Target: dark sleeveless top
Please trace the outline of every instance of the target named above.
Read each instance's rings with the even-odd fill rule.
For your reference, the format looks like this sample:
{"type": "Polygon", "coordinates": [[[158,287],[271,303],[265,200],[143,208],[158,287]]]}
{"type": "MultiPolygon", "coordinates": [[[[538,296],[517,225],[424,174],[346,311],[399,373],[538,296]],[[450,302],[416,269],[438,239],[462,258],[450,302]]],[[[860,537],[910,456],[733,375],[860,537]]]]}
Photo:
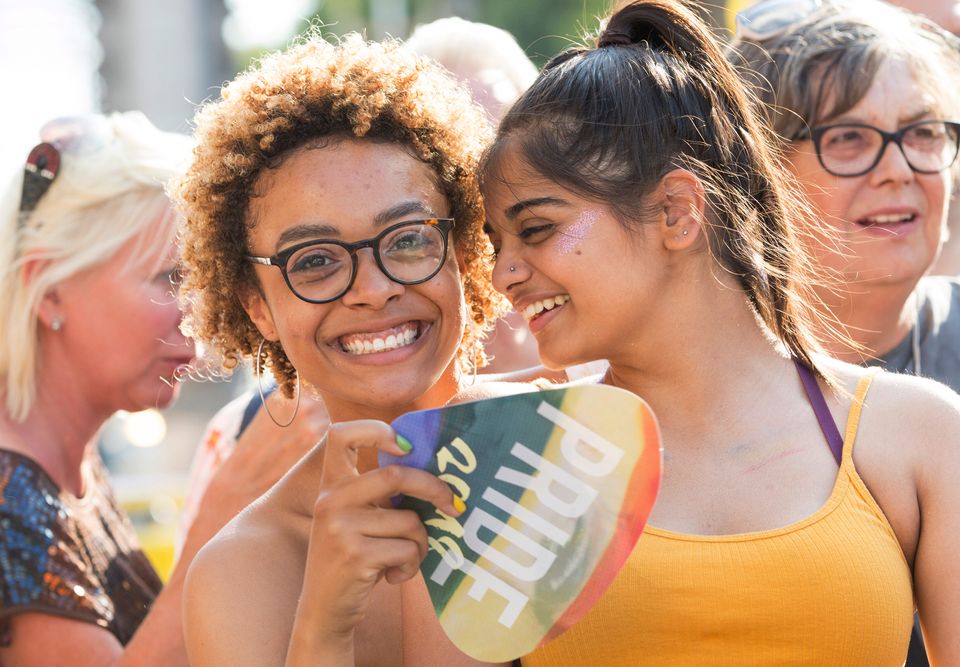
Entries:
{"type": "Polygon", "coordinates": [[[35,461],[12,451],[0,449],[0,645],[8,645],[17,638],[10,636],[10,618],[19,613],[32,612],[51,614],[98,625],[113,633],[121,644],[127,644],[146,615],[163,584],[139,546],[132,525],[114,497],[104,465],[98,455],[92,463],[84,497],[79,499],[61,490],[35,461]]]}

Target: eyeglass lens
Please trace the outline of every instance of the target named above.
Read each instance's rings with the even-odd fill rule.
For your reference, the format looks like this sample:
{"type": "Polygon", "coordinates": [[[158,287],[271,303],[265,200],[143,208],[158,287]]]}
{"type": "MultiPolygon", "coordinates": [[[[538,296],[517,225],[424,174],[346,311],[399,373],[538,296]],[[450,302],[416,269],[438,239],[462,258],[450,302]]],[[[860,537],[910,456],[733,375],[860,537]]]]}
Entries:
{"type": "MultiPolygon", "coordinates": [[[[424,223],[417,223],[394,228],[373,242],[372,248],[379,265],[386,275],[397,283],[411,284],[427,280],[438,270],[445,257],[445,241],[443,231],[435,225],[424,223]]],[[[354,253],[339,244],[319,242],[302,248],[291,255],[286,262],[285,269],[290,286],[301,298],[317,301],[333,300],[346,291],[353,280],[355,268],[354,253]]]]}
{"type": "MultiPolygon", "coordinates": [[[[855,125],[838,125],[827,128],[820,136],[818,151],[825,170],[838,175],[860,175],[870,170],[878,163],[887,142],[882,131],[874,127],[855,125]]],[[[903,129],[898,141],[896,136],[890,139],[890,143],[898,143],[910,167],[915,171],[923,173],[932,173],[941,171],[951,165],[957,155],[958,137],[956,128],[943,122],[932,121],[914,124],[903,129]]]]}

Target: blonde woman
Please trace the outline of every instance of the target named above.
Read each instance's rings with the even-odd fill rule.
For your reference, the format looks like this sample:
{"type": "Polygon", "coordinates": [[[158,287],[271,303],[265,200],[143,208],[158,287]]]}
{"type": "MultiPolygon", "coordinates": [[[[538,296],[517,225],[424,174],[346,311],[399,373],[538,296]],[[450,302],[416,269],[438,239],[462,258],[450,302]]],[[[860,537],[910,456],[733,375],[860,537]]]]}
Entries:
{"type": "Polygon", "coordinates": [[[217,500],[197,519],[183,558],[165,589],[140,548],[128,519],[118,506],[96,447],[99,429],[114,412],[167,406],[177,398],[179,371],[194,359],[194,344],[180,332],[181,315],[171,280],[178,266],[175,238],[179,227],[163,188],[189,154],[187,138],[158,131],[141,114],[129,113],[56,121],[45,126],[21,176],[8,183],[2,201],[0,248],[4,255],[0,277],[0,597],[0,664],[20,666],[60,664],[81,665],[186,665],[180,621],[180,601],[186,564],[197,550],[252,494],[242,476],[231,472],[233,484],[215,484],[217,500]]]}

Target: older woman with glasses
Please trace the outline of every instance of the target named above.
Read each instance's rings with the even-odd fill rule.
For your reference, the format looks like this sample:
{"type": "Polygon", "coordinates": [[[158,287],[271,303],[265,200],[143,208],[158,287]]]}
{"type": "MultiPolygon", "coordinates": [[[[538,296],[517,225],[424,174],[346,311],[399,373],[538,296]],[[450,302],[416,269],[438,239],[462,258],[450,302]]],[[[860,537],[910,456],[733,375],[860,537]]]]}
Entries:
{"type": "Polygon", "coordinates": [[[244,470],[232,467],[221,472],[231,480],[211,484],[210,499],[191,531],[181,560],[165,588],[138,545],[131,524],[118,505],[96,447],[101,426],[115,411],[165,407],[176,399],[179,374],[194,358],[194,344],[180,332],[181,314],[171,281],[179,266],[175,241],[179,225],[163,189],[190,154],[187,138],[158,131],[139,113],[57,120],[41,129],[42,142],[30,152],[22,176],[7,184],[2,203],[0,301],[0,665],[186,665],[180,618],[181,595],[188,562],[205,541],[262,488],[247,486],[244,470]]]}
{"type": "Polygon", "coordinates": [[[960,281],[941,277],[925,277],[941,249],[960,136],[960,99],[955,83],[960,73],[959,41],[928,20],[875,0],[782,2],[767,0],[742,13],[730,57],[754,86],[783,145],[787,162],[810,201],[810,213],[804,233],[825,277],[819,292],[823,308],[853,341],[820,332],[829,351],[840,359],[929,376],[960,390],[960,281]]]}
{"type": "MultiPolygon", "coordinates": [[[[956,85],[960,71],[957,39],[928,20],[881,2],[814,0],[796,1],[766,0],[741,13],[730,57],[755,88],[783,145],[787,162],[811,205],[804,232],[824,278],[818,290],[822,310],[848,336],[834,336],[822,329],[820,338],[829,352],[840,359],[930,377],[960,391],[960,280],[927,276],[947,236],[947,217],[960,138],[960,100],[956,85]]],[[[908,665],[925,665],[919,633],[915,630],[908,665]]]]}

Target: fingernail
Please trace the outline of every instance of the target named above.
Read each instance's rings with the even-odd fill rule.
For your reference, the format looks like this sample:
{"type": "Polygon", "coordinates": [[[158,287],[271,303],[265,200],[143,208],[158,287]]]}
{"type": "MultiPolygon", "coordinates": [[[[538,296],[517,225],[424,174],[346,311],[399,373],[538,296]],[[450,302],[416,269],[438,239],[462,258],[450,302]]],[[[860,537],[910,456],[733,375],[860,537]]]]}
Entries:
{"type": "Polygon", "coordinates": [[[466,505],[463,499],[458,496],[459,495],[454,494],[453,501],[453,506],[456,511],[460,514],[466,511],[466,505]]]}
{"type": "Polygon", "coordinates": [[[397,446],[405,453],[409,453],[413,449],[413,445],[406,438],[401,435],[397,434],[396,439],[397,446]]]}

